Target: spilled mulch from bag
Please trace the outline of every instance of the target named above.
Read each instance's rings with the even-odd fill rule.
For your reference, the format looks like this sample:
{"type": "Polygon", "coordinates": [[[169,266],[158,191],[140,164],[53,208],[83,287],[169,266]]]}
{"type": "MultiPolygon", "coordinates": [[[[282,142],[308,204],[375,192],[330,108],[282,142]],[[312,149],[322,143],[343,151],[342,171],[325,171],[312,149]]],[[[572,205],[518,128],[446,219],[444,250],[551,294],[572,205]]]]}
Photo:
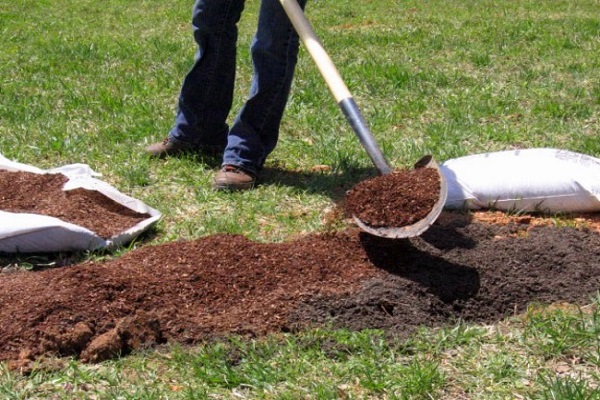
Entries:
{"type": "Polygon", "coordinates": [[[382,175],[359,182],[346,195],[346,209],[348,214],[356,216],[364,223],[374,228],[383,227],[402,227],[411,225],[426,217],[439,199],[440,191],[440,178],[438,172],[432,168],[419,168],[412,170],[396,170],[390,174],[382,175]]]}
{"type": "Polygon", "coordinates": [[[136,212],[118,203],[98,192],[81,188],[63,191],[62,187],[69,180],[64,174],[38,174],[22,171],[9,171],[0,169],[0,210],[15,213],[29,213],[54,217],[66,222],[87,228],[102,238],[107,239],[124,231],[134,226],[138,223],[151,216],[136,212]]]}

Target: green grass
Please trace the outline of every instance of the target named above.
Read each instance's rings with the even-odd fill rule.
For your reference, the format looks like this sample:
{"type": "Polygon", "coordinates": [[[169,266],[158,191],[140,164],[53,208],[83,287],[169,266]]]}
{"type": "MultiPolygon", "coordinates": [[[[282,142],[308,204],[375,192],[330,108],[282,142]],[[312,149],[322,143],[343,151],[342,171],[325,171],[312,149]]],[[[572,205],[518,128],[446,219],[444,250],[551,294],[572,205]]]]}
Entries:
{"type": "MultiPolygon", "coordinates": [[[[238,233],[265,242],[283,241],[301,233],[326,230],[328,215],[350,186],[376,172],[334,101],[308,53],[302,50],[290,100],[282,126],[280,143],[267,162],[262,184],[252,192],[231,194],[212,192],[210,183],[216,167],[211,161],[191,157],[158,161],[147,160],[142,150],[147,144],[162,139],[173,123],[177,92],[194,54],[189,23],[191,1],[59,0],[0,0],[0,153],[9,158],[43,168],[84,162],[103,175],[102,180],[162,211],[165,216],[152,233],[114,254],[83,254],[80,259],[116,256],[141,246],[226,232],[238,233]]],[[[406,167],[428,152],[440,161],[469,154],[515,148],[556,147],[600,157],[600,23],[597,0],[510,1],[376,1],[323,0],[308,2],[307,14],[357,102],[389,162],[396,167],[406,167]]],[[[70,361],[56,372],[38,372],[27,378],[0,371],[0,395],[4,398],[310,398],[482,398],[598,399],[598,308],[589,313],[533,314],[525,322],[486,327],[457,325],[454,329],[425,331],[400,344],[377,333],[309,332],[297,336],[287,335],[249,342],[237,341],[207,345],[194,349],[167,349],[92,366],[70,361]]],[[[239,109],[249,88],[251,65],[248,57],[259,1],[250,1],[240,24],[238,79],[232,116],[239,109]]],[[[66,255],[54,257],[2,257],[2,266],[30,268],[60,265],[66,255]]]]}
{"type": "MultiPolygon", "coordinates": [[[[256,193],[233,196],[211,192],[210,184],[215,164],[191,158],[152,163],[141,153],[144,146],[165,136],[173,121],[176,98],[183,75],[189,69],[194,50],[189,27],[190,5],[182,1],[167,5],[157,1],[145,1],[138,4],[115,0],[100,3],[82,0],[5,2],[0,12],[2,83],[0,90],[0,149],[6,157],[45,168],[76,162],[88,163],[116,187],[158,208],[165,214],[154,242],[193,237],[233,229],[257,240],[277,241],[301,231],[320,230],[322,211],[356,182],[375,172],[366,154],[338,108],[307,52],[302,51],[291,98],[282,126],[280,143],[266,164],[271,172],[256,193]],[[312,172],[316,165],[329,165],[331,173],[312,172]],[[268,219],[256,218],[267,210],[268,219]]],[[[597,1],[515,2],[380,2],[320,1],[308,5],[307,14],[362,110],[366,120],[392,166],[407,167],[427,152],[441,161],[468,154],[520,147],[558,147],[597,156],[600,152],[597,121],[600,96],[598,37],[600,24],[593,16],[597,1]]],[[[240,25],[238,80],[233,114],[238,110],[248,90],[251,66],[247,53],[256,18],[257,4],[249,3],[240,25]]]]}

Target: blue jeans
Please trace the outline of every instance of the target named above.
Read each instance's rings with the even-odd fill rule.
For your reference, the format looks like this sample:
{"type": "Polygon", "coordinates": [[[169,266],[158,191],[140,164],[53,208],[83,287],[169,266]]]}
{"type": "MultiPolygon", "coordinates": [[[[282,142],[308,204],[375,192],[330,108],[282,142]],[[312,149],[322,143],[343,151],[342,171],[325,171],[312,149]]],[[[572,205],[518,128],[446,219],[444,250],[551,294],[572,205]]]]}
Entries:
{"type": "MultiPolygon", "coordinates": [[[[211,146],[220,146],[224,148],[223,163],[237,166],[256,174],[262,167],[267,157],[277,145],[280,124],[290,90],[298,53],[299,39],[279,0],[261,0],[258,27],[251,46],[251,51],[254,70],[249,96],[229,128],[226,121],[232,105],[236,65],[236,46],[238,35],[237,25],[244,7],[244,0],[195,0],[192,21],[194,38],[198,46],[193,66],[184,79],[179,98],[175,124],[169,135],[170,140],[194,147],[211,146]]],[[[299,4],[303,8],[307,0],[300,0],[299,4]]]]}

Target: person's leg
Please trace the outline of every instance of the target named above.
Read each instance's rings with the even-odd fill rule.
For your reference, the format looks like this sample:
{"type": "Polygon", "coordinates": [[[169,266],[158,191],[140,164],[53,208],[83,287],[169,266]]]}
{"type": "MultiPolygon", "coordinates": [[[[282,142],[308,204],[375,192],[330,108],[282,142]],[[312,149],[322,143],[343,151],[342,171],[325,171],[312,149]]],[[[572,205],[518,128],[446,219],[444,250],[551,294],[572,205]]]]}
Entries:
{"type": "Polygon", "coordinates": [[[178,109],[174,125],[168,136],[168,141],[176,147],[191,148],[210,146],[218,146],[225,147],[228,130],[226,120],[231,109],[234,85],[236,62],[237,25],[244,7],[244,0],[196,0],[193,9],[192,21],[193,33],[197,48],[194,64],[184,79],[178,101],[178,109]]]}
{"type": "MultiPolygon", "coordinates": [[[[237,116],[229,132],[227,145],[223,159],[223,165],[231,165],[239,167],[253,175],[257,174],[262,167],[266,158],[275,148],[278,138],[280,124],[289,94],[296,64],[299,45],[299,38],[287,16],[279,0],[262,0],[257,30],[251,48],[254,70],[249,98],[237,116]]],[[[300,0],[299,4],[303,8],[307,0],[300,0]]]]}

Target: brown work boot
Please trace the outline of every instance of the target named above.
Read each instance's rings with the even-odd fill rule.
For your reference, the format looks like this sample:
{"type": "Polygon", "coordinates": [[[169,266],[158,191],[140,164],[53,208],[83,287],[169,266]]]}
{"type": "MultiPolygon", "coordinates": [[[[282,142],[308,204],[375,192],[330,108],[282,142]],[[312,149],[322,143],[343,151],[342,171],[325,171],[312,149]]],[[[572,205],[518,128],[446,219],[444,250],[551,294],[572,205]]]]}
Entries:
{"type": "Polygon", "coordinates": [[[226,165],[214,176],[213,188],[217,190],[228,190],[233,191],[251,189],[253,188],[257,178],[251,173],[233,165],[226,165]]]}
{"type": "Polygon", "coordinates": [[[163,158],[167,156],[171,156],[178,155],[182,153],[191,151],[192,147],[181,143],[172,141],[168,137],[160,142],[152,144],[145,149],[147,154],[148,154],[152,157],[163,158]]]}

